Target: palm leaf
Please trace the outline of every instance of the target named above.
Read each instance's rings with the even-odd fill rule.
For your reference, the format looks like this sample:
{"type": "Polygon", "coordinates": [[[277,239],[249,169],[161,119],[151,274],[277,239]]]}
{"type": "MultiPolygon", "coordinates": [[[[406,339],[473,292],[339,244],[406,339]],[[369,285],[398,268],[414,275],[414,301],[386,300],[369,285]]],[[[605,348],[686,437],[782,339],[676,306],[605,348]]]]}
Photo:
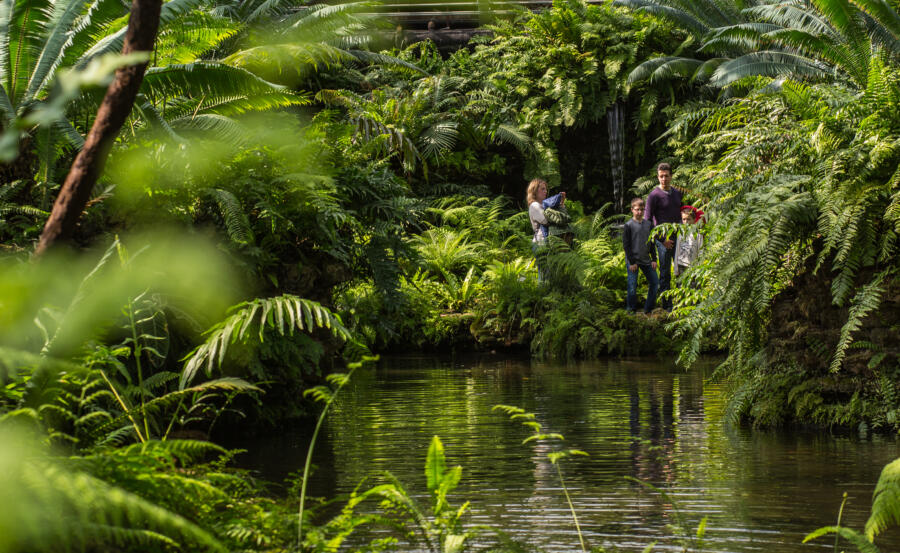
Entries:
{"type": "Polygon", "coordinates": [[[787,2],[763,4],[743,10],[745,15],[778,25],[784,28],[793,28],[803,30],[812,34],[838,38],[838,34],[825,17],[816,11],[805,8],[801,5],[787,2]]]}
{"type": "Polygon", "coordinates": [[[144,93],[153,96],[186,96],[196,98],[207,96],[218,97],[257,94],[272,92],[287,92],[285,87],[267,81],[244,69],[217,62],[200,61],[187,64],[174,64],[163,67],[148,68],[142,86],[144,93]]]}
{"type": "Polygon", "coordinates": [[[74,149],[79,150],[84,146],[84,137],[77,131],[69,120],[65,118],[56,118],[52,124],[52,128],[63,137],[66,143],[74,149]]]}
{"type": "Polygon", "coordinates": [[[867,36],[865,31],[861,24],[861,19],[859,16],[859,11],[847,0],[811,0],[811,2],[828,20],[831,25],[850,43],[867,41],[867,36]]]}
{"type": "Polygon", "coordinates": [[[62,61],[66,46],[71,44],[73,37],[71,27],[76,18],[80,15],[84,7],[84,0],[61,0],[53,4],[52,16],[48,24],[50,31],[46,38],[31,75],[22,101],[29,101],[41,90],[45,88],[54,71],[62,61]]]}
{"type": "Polygon", "coordinates": [[[236,35],[243,27],[240,22],[230,19],[216,16],[204,11],[195,10],[160,28],[156,45],[157,52],[153,65],[167,65],[171,63],[190,63],[198,60],[202,56],[219,45],[225,40],[236,35]]]}
{"type": "MultiPolygon", "coordinates": [[[[116,53],[120,52],[124,43],[124,39],[127,28],[127,26],[114,33],[105,37],[99,41],[92,47],[79,59],[75,65],[75,69],[82,69],[93,59],[98,56],[109,53],[116,53]]],[[[164,26],[179,17],[202,5],[202,0],[170,0],[162,5],[159,22],[160,27],[164,26]]]]}
{"type": "Polygon", "coordinates": [[[687,12],[683,10],[664,5],[648,0],[615,0],[612,4],[628,7],[637,11],[643,11],[670,21],[688,30],[697,36],[704,36],[709,30],[709,25],[687,12]]]}
{"type": "Polygon", "coordinates": [[[2,84],[9,83],[11,67],[10,66],[10,24],[12,19],[15,6],[15,0],[0,0],[0,105],[7,117],[5,124],[12,120],[15,114],[11,101],[11,97],[12,89],[8,93],[2,84]]]}
{"type": "Polygon", "coordinates": [[[761,51],[747,54],[721,64],[714,72],[710,80],[711,86],[724,87],[740,79],[750,76],[768,76],[772,77],[786,75],[806,76],[820,78],[829,74],[826,68],[804,56],[791,53],[775,51],[761,51]]]}
{"type": "Polygon", "coordinates": [[[653,83],[658,82],[664,82],[677,77],[684,78],[693,78],[697,71],[704,63],[700,60],[685,58],[676,58],[667,61],[659,66],[650,77],[649,82],[653,83]]]}
{"type": "Polygon", "coordinates": [[[432,158],[438,158],[444,153],[452,149],[458,136],[457,124],[455,122],[445,121],[430,126],[419,136],[420,150],[423,155],[432,158]]]}
{"type": "Polygon", "coordinates": [[[532,149],[532,141],[529,135],[514,125],[502,123],[496,126],[491,134],[493,139],[500,143],[510,144],[523,153],[529,153],[532,149]]]}
{"type": "Polygon", "coordinates": [[[717,57],[719,58],[714,58],[704,61],[703,64],[698,67],[692,77],[692,81],[699,83],[707,82],[715,72],[721,65],[730,60],[727,58],[717,57]]]}
{"type": "Polygon", "coordinates": [[[758,48],[764,34],[781,29],[783,27],[774,24],[754,22],[733,25],[719,28],[712,31],[701,47],[701,51],[735,51],[744,52],[748,50],[758,48]]]}
{"type": "Polygon", "coordinates": [[[900,36],[900,15],[896,9],[884,0],[854,0],[854,4],[870,16],[896,38],[900,36]]]}
{"type": "Polygon", "coordinates": [[[184,138],[177,134],[175,131],[162,115],[146,98],[143,94],[139,94],[134,105],[135,109],[152,130],[161,130],[168,138],[177,143],[185,143],[184,138]]]}
{"type": "Polygon", "coordinates": [[[301,78],[313,72],[318,71],[320,67],[329,67],[339,65],[347,61],[356,59],[351,54],[340,48],[323,43],[307,42],[292,42],[286,43],[262,45],[239,51],[222,60],[228,64],[262,74],[286,75],[291,74],[301,78]]]}
{"type": "Polygon", "coordinates": [[[269,92],[235,97],[229,97],[206,99],[198,105],[199,113],[212,113],[230,117],[252,112],[267,111],[292,106],[304,106],[312,103],[312,97],[307,93],[294,93],[287,91],[273,91],[269,92]]]}
{"type": "Polygon", "coordinates": [[[8,128],[14,120],[16,115],[16,111],[12,104],[11,100],[2,84],[0,84],[0,112],[3,116],[3,123],[5,128],[8,128]]]}
{"type": "Polygon", "coordinates": [[[313,4],[284,21],[290,25],[294,32],[298,32],[307,40],[327,40],[333,38],[344,28],[372,18],[363,14],[379,4],[376,2],[368,1],[328,4],[313,4]]]}
{"type": "Polygon", "coordinates": [[[627,85],[631,85],[648,80],[659,67],[671,60],[680,59],[674,56],[661,56],[642,62],[632,70],[627,77],[626,82],[627,85]]]}

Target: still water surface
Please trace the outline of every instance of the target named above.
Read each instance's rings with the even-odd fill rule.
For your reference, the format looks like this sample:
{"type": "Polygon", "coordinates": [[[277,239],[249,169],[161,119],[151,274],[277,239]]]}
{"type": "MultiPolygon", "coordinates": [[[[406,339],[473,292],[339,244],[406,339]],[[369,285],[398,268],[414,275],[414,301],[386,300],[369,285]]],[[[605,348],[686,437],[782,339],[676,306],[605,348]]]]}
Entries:
{"type": "MultiPolygon", "coordinates": [[[[578,539],[554,466],[546,458],[550,445],[521,442],[531,432],[491,408],[497,404],[517,405],[535,414],[545,430],[564,434],[566,447],[584,450],[591,456],[564,460],[563,471],[588,545],[635,552],[658,540],[655,551],[679,550],[671,528],[676,510],[657,493],[624,478],[630,476],[664,489],[691,528],[708,516],[705,551],[773,552],[833,550],[832,536],[801,546],[804,534],[835,521],[844,491],[850,497],[843,516],[844,524],[861,530],[867,517],[872,491],[883,466],[899,456],[898,442],[891,437],[821,432],[760,432],[727,425],[721,386],[708,381],[708,368],[686,372],[653,359],[600,361],[570,365],[539,363],[524,358],[471,357],[409,357],[384,359],[378,369],[356,374],[331,413],[314,461],[319,466],[311,492],[322,497],[350,491],[362,480],[389,469],[426,505],[424,462],[431,436],[438,435],[444,444],[449,464],[463,466],[463,480],[451,499],[453,506],[472,501],[469,523],[494,526],[545,551],[579,550],[578,539]]],[[[247,446],[253,456],[245,460],[273,479],[302,467],[308,432],[297,430],[247,446]]],[[[884,551],[900,551],[897,533],[878,541],[884,551]]]]}

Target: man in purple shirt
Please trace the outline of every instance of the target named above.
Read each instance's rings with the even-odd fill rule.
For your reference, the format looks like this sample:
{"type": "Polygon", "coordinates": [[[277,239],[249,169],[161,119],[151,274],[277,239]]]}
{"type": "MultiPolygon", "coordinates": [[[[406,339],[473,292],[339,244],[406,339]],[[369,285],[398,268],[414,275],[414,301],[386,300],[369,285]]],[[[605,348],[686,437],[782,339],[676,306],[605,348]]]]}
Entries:
{"type": "MultiPolygon", "coordinates": [[[[646,201],[646,210],[645,217],[654,227],[663,223],[681,223],[682,192],[671,186],[672,172],[669,163],[660,163],[657,169],[658,186],[651,191],[646,201]]],[[[674,236],[664,236],[656,235],[655,242],[658,254],[659,280],[659,294],[671,288],[671,272],[674,255],[674,236]]],[[[665,297],[661,302],[663,308],[669,311],[673,308],[671,299],[665,297]]]]}

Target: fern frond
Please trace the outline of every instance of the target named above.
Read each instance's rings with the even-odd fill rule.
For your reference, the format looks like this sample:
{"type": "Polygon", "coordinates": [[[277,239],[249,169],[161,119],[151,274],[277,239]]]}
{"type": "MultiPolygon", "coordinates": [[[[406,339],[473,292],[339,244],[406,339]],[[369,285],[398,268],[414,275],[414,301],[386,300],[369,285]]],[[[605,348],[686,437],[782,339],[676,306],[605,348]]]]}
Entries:
{"type": "Polygon", "coordinates": [[[870,542],[878,535],[890,527],[900,525],[900,458],[884,466],[873,494],[873,501],[870,516],[865,525],[865,534],[870,542]]]}
{"type": "Polygon", "coordinates": [[[266,327],[275,330],[281,334],[292,333],[296,330],[308,332],[318,328],[328,329],[336,338],[347,341],[352,340],[352,335],[344,326],[339,316],[317,302],[290,295],[283,295],[271,298],[261,298],[239,304],[233,308],[233,314],[207,331],[207,340],[185,357],[186,363],[181,375],[180,388],[184,390],[200,369],[205,366],[207,374],[211,374],[214,367],[221,366],[229,345],[244,339],[248,329],[254,326],[258,327],[258,338],[262,341],[266,327]]]}
{"type": "Polygon", "coordinates": [[[836,534],[854,545],[860,553],[880,553],[879,549],[869,540],[861,534],[849,528],[838,526],[829,526],[820,528],[804,537],[803,542],[804,543],[826,534],[836,534]]]}
{"type": "Polygon", "coordinates": [[[882,284],[889,271],[885,271],[877,275],[871,282],[860,289],[854,298],[849,311],[848,319],[841,329],[840,337],[830,365],[830,371],[834,373],[840,370],[846,352],[852,342],[854,332],[860,328],[865,317],[870,313],[876,310],[880,304],[881,296],[884,291],[882,284]]]}
{"type": "Polygon", "coordinates": [[[221,189],[208,189],[207,193],[215,200],[219,207],[229,237],[238,244],[245,245],[252,243],[253,239],[253,233],[249,221],[241,203],[234,194],[229,191],[221,189]]]}

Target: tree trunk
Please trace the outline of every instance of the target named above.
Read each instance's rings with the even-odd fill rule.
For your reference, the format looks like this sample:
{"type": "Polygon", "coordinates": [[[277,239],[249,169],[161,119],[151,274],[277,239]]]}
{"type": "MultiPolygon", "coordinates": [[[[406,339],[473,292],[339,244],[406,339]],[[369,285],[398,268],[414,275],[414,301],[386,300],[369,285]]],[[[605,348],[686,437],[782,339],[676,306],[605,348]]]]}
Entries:
{"type": "MultiPolygon", "coordinates": [[[[118,68],[113,82],[108,89],[82,149],[77,156],[54,204],[52,212],[43,230],[34,253],[36,258],[58,243],[70,239],[78,220],[86,206],[93,188],[102,172],[110,149],[119,131],[129,115],[143,79],[147,63],[118,68]]],[[[133,0],[122,53],[149,52],[153,50],[159,24],[162,0],[133,0]]]]}

